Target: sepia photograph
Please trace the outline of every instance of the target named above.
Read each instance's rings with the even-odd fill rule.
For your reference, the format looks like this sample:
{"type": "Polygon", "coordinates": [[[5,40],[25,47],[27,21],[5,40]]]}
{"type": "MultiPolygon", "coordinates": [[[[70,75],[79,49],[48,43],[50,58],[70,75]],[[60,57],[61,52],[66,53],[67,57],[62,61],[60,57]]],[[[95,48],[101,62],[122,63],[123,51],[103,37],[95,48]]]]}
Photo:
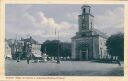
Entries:
{"type": "Polygon", "coordinates": [[[5,76],[124,76],[124,12],[125,4],[5,4],[5,52],[4,56],[5,64],[5,76]]]}

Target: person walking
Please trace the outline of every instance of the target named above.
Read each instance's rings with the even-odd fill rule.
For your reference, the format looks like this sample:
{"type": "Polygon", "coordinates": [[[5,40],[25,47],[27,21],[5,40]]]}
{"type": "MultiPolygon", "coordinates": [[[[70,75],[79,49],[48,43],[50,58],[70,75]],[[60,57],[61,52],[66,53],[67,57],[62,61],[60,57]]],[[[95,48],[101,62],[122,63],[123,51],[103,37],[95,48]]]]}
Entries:
{"type": "Polygon", "coordinates": [[[29,53],[27,57],[27,63],[28,65],[31,59],[31,54],[29,53]]]}
{"type": "Polygon", "coordinates": [[[28,52],[27,57],[27,63],[28,65],[31,59],[32,53],[31,54],[32,44],[30,43],[28,43],[28,47],[27,54],[28,52]]]}
{"type": "Polygon", "coordinates": [[[30,60],[28,56],[27,58],[27,64],[29,64],[29,60],[30,60]]]}
{"type": "Polygon", "coordinates": [[[117,63],[120,67],[121,65],[119,58],[117,59],[117,63]]]}
{"type": "Polygon", "coordinates": [[[17,52],[16,57],[17,62],[20,62],[20,56],[19,52],[17,52]]]}

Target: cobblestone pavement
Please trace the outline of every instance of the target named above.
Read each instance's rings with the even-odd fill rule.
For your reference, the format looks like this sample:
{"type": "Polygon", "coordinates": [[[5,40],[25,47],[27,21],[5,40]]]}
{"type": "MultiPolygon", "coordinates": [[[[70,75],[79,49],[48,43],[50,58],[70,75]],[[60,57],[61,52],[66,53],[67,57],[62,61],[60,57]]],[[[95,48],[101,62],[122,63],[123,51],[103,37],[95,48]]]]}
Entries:
{"type": "Polygon", "coordinates": [[[114,64],[100,63],[88,61],[62,61],[60,62],[62,63],[58,64],[54,62],[37,63],[34,63],[30,62],[30,64],[27,64],[27,61],[23,61],[17,62],[13,60],[7,60],[5,63],[5,75],[10,76],[122,76],[124,75],[123,64],[122,65],[122,66],[117,65],[119,64],[114,64]]]}

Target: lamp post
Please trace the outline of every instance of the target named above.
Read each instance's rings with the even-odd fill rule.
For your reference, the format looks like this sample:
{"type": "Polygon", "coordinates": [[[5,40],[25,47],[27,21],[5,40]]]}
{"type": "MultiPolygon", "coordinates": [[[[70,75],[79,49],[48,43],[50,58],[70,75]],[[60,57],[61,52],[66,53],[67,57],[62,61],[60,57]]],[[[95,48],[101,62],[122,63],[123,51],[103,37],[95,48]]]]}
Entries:
{"type": "MultiPolygon", "coordinates": [[[[60,62],[59,55],[59,31],[58,33],[58,49],[57,60],[57,64],[61,63],[60,62]]],[[[56,32],[56,31],[55,30],[55,32],[56,32]]]]}

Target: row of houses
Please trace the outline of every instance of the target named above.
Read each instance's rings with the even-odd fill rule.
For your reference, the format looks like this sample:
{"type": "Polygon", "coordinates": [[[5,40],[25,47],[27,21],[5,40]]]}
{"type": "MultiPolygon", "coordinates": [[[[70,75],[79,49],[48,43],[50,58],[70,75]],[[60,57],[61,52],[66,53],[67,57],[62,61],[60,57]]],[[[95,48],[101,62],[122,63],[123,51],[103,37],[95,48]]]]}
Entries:
{"type": "MultiPolygon", "coordinates": [[[[31,58],[34,59],[38,58],[42,58],[42,54],[44,56],[41,52],[41,44],[40,44],[30,36],[30,37],[25,39],[23,38],[19,39],[21,40],[11,39],[7,39],[9,40],[5,39],[5,58],[11,58],[15,60],[17,60],[24,59],[22,60],[27,59],[27,57],[31,55],[31,58]]],[[[46,53],[45,56],[47,56],[46,53]]]]}

